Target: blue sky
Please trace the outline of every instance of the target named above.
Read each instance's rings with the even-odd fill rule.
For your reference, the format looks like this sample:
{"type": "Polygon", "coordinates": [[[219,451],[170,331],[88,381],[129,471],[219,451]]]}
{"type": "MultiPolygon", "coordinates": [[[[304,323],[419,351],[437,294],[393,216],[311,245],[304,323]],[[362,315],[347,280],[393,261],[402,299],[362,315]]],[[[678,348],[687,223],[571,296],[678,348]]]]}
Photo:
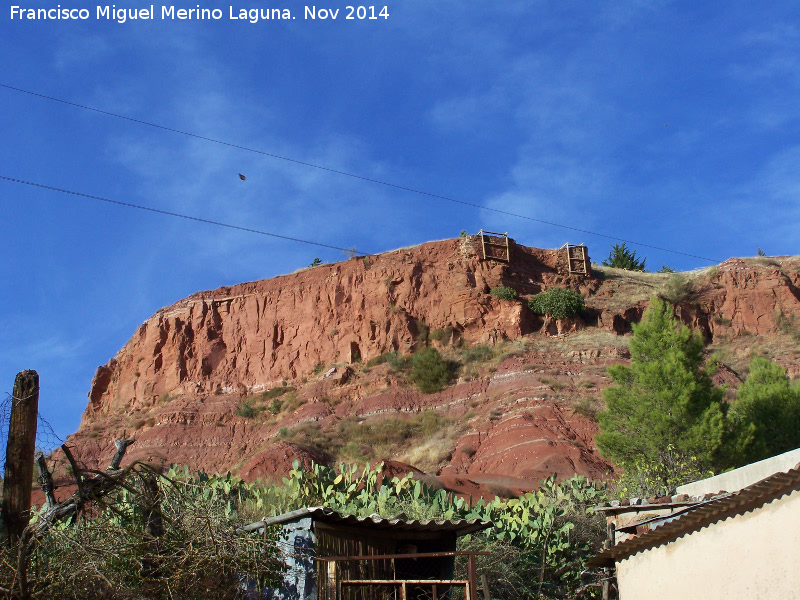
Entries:
{"type": "MultiPolygon", "coordinates": [[[[323,5],[340,9],[338,20],[306,21],[302,3],[200,4],[201,8],[222,8],[223,20],[161,20],[119,22],[95,19],[97,4],[60,2],[62,7],[89,9],[91,19],[74,21],[11,20],[8,4],[0,13],[1,84],[246,147],[487,207],[720,261],[735,256],[798,254],[800,176],[800,5],[794,2],[574,2],[403,0],[388,4],[389,19],[345,20],[347,2],[323,5]],[[290,8],[295,20],[251,23],[227,18],[230,8],[290,8]]],[[[144,212],[0,179],[1,264],[0,391],[10,392],[17,371],[33,367],[41,376],[40,412],[63,438],[77,428],[95,369],[109,360],[150,314],[194,292],[286,273],[308,265],[317,256],[328,262],[345,258],[341,252],[144,212]]],[[[22,180],[366,252],[377,252],[484,229],[507,232],[520,243],[541,248],[586,242],[595,261],[606,258],[612,240],[408,192],[113,117],[0,87],[0,176],[22,180]]],[[[663,263],[684,271],[714,264],[706,260],[630,244],[656,271],[663,263]]],[[[48,0],[15,0],[26,9],[56,7],[48,0]]],[[[116,7],[148,7],[131,1],[116,7]]]]}

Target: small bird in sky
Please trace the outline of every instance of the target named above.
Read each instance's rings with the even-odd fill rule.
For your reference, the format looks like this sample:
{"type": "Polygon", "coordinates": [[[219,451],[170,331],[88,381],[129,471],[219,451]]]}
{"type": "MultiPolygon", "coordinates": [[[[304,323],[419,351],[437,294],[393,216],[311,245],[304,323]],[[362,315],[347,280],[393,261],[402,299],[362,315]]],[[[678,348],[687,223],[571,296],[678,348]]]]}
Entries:
{"type": "Polygon", "coordinates": [[[668,124],[665,124],[664,127],[668,127],[668,124]]]}
{"type": "Polygon", "coordinates": [[[239,177],[242,181],[243,181],[247,180],[246,179],[245,175],[244,175],[240,173],[239,174],[238,173],[239,177]]]}

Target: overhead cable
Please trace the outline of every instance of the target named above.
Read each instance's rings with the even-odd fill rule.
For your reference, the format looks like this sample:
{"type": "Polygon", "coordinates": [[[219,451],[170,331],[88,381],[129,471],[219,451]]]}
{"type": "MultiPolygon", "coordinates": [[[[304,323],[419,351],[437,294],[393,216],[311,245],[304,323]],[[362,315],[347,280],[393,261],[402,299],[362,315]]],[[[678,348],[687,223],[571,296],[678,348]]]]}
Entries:
{"type": "Polygon", "coordinates": [[[0,83],[0,87],[33,96],[151,127],[209,142],[316,169],[408,192],[512,217],[526,220],[581,233],[683,256],[694,258],[718,264],[719,260],[645,243],[562,224],[458,199],[348,172],[272,153],[163,125],[88,106],[5,84],[0,83]]]}
{"type": "Polygon", "coordinates": [[[354,250],[327,244],[278,234],[261,230],[239,226],[193,216],[136,204],[111,199],[81,192],[74,191],[6,176],[0,174],[0,179],[8,181],[81,197],[97,200],[108,203],[194,221],[246,232],[327,248],[346,252],[359,256],[365,255],[354,250]]]}

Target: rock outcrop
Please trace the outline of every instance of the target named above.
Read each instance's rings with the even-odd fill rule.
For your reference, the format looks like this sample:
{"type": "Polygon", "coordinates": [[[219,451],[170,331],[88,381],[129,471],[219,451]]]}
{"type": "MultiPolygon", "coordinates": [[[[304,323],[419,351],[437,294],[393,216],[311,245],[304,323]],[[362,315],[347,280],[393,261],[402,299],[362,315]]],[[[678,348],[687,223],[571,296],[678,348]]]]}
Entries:
{"type": "MultiPolygon", "coordinates": [[[[123,429],[137,436],[128,457],[220,471],[230,470],[252,479],[284,472],[293,460],[326,460],[326,448],[286,435],[300,427],[332,432],[344,422],[399,416],[407,418],[429,410],[444,415],[449,434],[416,454],[386,455],[414,465],[414,455],[453,489],[493,484],[517,491],[552,473],[602,476],[611,468],[596,452],[593,441],[599,393],[606,384],[605,366],[626,359],[624,335],[639,320],[652,293],[670,293],[682,321],[703,332],[708,341],[797,335],[800,330],[800,260],[786,258],[758,265],[758,259],[732,259],[679,281],[666,275],[597,270],[587,276],[559,271],[558,252],[511,244],[511,261],[481,260],[478,239],[468,236],[307,269],[289,275],[198,293],[161,310],[145,322],[114,358],[96,371],[80,430],[70,439],[80,459],[92,465],[110,455],[109,441],[123,429]],[[506,348],[506,358],[472,374],[468,364],[456,384],[436,394],[421,394],[384,363],[364,369],[366,362],[393,350],[406,355],[426,343],[441,347],[481,345],[506,348]],[[522,301],[502,301],[488,292],[501,285],[512,287],[524,298],[554,286],[570,287],[587,295],[587,309],[582,317],[553,322],[532,313],[522,301]],[[291,389],[292,401],[269,405],[264,391],[291,389]],[[243,410],[253,398],[262,402],[258,419],[243,410]]],[[[797,377],[797,357],[788,350],[782,360],[797,377]]],[[[726,381],[737,381],[733,370],[726,381]]]]}

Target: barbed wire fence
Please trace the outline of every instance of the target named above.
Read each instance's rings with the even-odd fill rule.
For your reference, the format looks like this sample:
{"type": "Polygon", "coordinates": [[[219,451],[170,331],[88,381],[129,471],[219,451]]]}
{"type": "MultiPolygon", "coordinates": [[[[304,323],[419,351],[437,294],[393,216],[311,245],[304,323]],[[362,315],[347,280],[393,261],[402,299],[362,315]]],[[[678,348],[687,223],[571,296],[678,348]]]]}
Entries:
{"type": "MultiPolygon", "coordinates": [[[[37,414],[37,420],[35,450],[36,455],[42,454],[46,459],[51,472],[60,461],[55,453],[66,441],[55,432],[53,427],[40,411],[37,414]]],[[[11,413],[14,397],[12,393],[6,391],[4,399],[0,403],[0,476],[5,477],[6,458],[11,413]]],[[[19,401],[23,401],[26,399],[15,399],[19,401]]]]}

